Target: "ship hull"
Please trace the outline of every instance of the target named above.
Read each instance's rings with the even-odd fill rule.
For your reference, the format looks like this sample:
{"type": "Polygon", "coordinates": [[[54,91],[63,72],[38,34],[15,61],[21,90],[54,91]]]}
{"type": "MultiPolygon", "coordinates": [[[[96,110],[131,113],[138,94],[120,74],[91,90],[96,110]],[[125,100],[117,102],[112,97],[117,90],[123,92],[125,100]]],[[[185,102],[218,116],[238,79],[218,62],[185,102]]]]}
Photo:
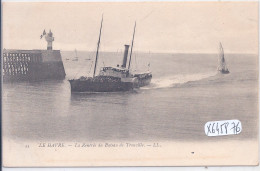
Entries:
{"type": "Polygon", "coordinates": [[[109,78],[104,77],[102,78],[98,77],[100,78],[88,78],[84,80],[82,79],[77,79],[69,80],[71,88],[71,92],[111,92],[128,91],[133,89],[134,88],[134,84],[131,82],[122,82],[120,78],[113,78],[109,77],[109,78]]]}
{"type": "Polygon", "coordinates": [[[224,74],[228,74],[231,73],[227,70],[219,70],[219,73],[224,74]]]}

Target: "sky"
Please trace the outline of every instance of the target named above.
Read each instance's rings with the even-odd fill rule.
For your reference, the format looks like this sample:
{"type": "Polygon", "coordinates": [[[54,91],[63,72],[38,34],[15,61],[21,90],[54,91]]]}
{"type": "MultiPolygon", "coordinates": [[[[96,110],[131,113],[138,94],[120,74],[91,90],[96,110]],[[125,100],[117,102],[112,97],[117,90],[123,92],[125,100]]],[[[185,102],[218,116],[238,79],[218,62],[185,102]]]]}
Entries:
{"type": "Polygon", "coordinates": [[[134,50],[147,52],[180,53],[213,53],[218,52],[218,46],[220,41],[226,52],[235,53],[258,53],[258,2],[112,2],[79,2],[75,3],[69,2],[56,3],[40,2],[4,2],[3,7],[2,24],[3,48],[10,49],[45,49],[47,46],[47,42],[39,37],[45,28],[47,32],[51,29],[54,35],[55,39],[53,43],[53,48],[63,50],[74,50],[95,51],[97,44],[102,13],[104,17],[100,49],[102,51],[115,51],[124,49],[124,44],[131,44],[135,20],[136,22],[136,31],[134,43],[134,50]]]}

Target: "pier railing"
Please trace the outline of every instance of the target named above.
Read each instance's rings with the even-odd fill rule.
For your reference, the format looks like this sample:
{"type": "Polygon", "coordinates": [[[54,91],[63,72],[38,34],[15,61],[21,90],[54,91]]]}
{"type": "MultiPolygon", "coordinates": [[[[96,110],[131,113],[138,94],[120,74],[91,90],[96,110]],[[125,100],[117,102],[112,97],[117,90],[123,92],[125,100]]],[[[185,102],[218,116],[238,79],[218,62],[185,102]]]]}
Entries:
{"type": "Polygon", "coordinates": [[[34,64],[41,63],[42,61],[42,57],[41,53],[29,53],[11,52],[4,52],[3,55],[3,72],[2,70],[3,76],[9,76],[26,75],[28,72],[30,64],[34,64]]]}

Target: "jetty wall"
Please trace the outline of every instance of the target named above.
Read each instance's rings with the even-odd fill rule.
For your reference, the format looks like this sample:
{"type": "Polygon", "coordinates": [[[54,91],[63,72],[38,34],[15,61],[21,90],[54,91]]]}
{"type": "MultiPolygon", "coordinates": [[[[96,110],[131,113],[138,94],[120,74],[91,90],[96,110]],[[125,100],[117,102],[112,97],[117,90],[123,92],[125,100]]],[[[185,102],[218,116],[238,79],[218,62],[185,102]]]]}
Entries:
{"type": "Polygon", "coordinates": [[[3,81],[36,81],[52,79],[59,80],[65,78],[65,72],[62,60],[61,55],[59,50],[16,50],[12,49],[8,50],[4,49],[2,56],[3,67],[2,69],[3,81]]]}

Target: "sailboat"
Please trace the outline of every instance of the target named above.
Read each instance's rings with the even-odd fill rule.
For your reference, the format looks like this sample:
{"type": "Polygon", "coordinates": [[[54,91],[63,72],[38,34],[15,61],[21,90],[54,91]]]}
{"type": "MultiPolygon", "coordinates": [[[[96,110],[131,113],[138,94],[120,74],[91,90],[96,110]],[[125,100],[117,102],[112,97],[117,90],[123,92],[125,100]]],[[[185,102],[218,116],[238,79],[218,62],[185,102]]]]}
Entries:
{"type": "Polygon", "coordinates": [[[75,48],[75,56],[73,60],[71,61],[78,61],[78,59],[77,50],[75,48]]]}
{"type": "Polygon", "coordinates": [[[220,41],[219,48],[219,65],[217,69],[219,73],[220,72],[222,74],[229,74],[229,71],[227,67],[224,55],[224,50],[220,41]]]}
{"type": "Polygon", "coordinates": [[[98,62],[99,50],[101,39],[102,28],[103,22],[103,15],[102,17],[101,24],[99,33],[99,37],[97,45],[96,55],[94,69],[93,73],[93,77],[85,77],[83,76],[78,79],[72,79],[68,80],[70,83],[71,88],[71,92],[108,92],[127,91],[144,86],[150,83],[152,78],[152,73],[143,73],[133,74],[130,72],[131,60],[132,53],[135,33],[136,23],[135,23],[130,55],[129,61],[128,68],[126,68],[127,64],[127,59],[128,55],[129,45],[125,45],[125,49],[123,59],[122,65],[120,67],[119,64],[115,67],[107,66],[101,67],[100,71],[98,75],[96,75],[97,64],[98,62]]]}

